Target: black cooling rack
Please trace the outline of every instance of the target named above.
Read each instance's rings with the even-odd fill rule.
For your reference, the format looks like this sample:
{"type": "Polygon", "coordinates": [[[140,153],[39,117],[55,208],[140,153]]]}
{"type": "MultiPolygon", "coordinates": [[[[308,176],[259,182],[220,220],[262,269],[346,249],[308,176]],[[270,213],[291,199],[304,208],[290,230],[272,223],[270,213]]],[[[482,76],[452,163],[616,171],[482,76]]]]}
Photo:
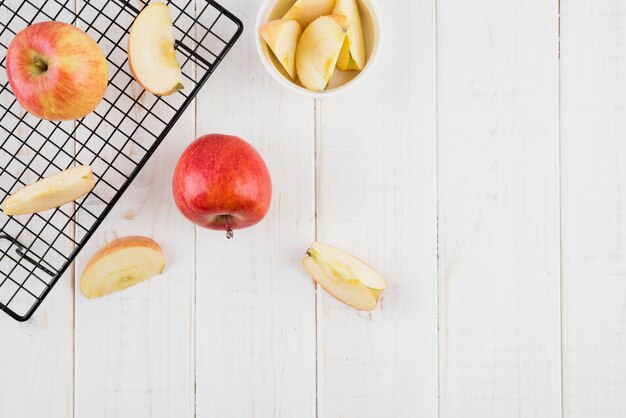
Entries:
{"type": "Polygon", "coordinates": [[[128,31],[139,11],[142,2],[135,0],[0,0],[0,202],[10,193],[47,176],[76,165],[90,164],[94,171],[96,186],[92,192],[74,203],[34,215],[9,217],[0,213],[0,309],[18,321],[25,321],[29,319],[139,172],[241,34],[243,27],[241,21],[217,3],[207,0],[168,1],[174,21],[177,54],[182,67],[185,89],[171,96],[160,98],[142,90],[133,80],[127,62],[128,31]],[[25,112],[11,92],[6,75],[5,60],[7,46],[16,33],[33,23],[50,20],[63,21],[77,25],[91,35],[104,51],[109,63],[109,86],[104,100],[92,114],[75,122],[50,122],[41,120],[25,112]]]}

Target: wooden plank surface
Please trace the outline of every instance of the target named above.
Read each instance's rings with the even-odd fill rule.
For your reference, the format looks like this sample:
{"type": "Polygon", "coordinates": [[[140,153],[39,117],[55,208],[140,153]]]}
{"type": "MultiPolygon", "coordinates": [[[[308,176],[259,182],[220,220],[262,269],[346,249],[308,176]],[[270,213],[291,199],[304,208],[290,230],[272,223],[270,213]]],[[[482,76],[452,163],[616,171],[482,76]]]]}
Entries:
{"type": "MultiPolygon", "coordinates": [[[[64,418],[73,415],[73,336],[74,332],[73,321],[73,271],[68,271],[61,278],[35,316],[25,323],[18,323],[1,312],[0,325],[0,417],[37,417],[64,418]]],[[[56,162],[59,166],[69,164],[74,145],[72,140],[66,142],[67,136],[49,122],[42,122],[39,126],[39,134],[29,135],[31,131],[24,124],[37,124],[37,118],[27,115],[24,109],[14,99],[10,93],[3,91],[0,97],[3,107],[10,107],[11,113],[23,117],[23,121],[15,131],[15,136],[9,135],[7,129],[19,124],[15,116],[5,116],[0,134],[3,149],[16,151],[11,157],[1,150],[0,160],[3,169],[7,169],[12,176],[19,176],[26,168],[26,174],[21,179],[23,183],[35,182],[38,178],[37,171],[49,174],[59,171],[34,153],[49,139],[57,147],[45,147],[42,153],[49,159],[60,149],[64,154],[56,162]],[[21,162],[30,165],[29,170],[21,162]]],[[[23,28],[31,21],[42,21],[46,18],[33,7],[28,5],[21,9],[21,15],[12,20],[8,30],[4,31],[0,41],[6,47],[17,31],[23,28]]],[[[26,232],[18,236],[20,228],[16,223],[8,223],[8,232],[26,245],[33,244],[33,250],[41,251],[43,243],[35,239],[33,234],[26,232]]],[[[60,252],[50,251],[44,259],[56,266],[63,263],[60,253],[69,253],[73,247],[69,239],[60,238],[57,247],[60,252]]],[[[19,222],[28,224],[32,231],[43,229],[44,217],[18,216],[19,222]]],[[[30,277],[26,283],[27,288],[37,294],[44,290],[43,283],[30,277]],[[39,284],[34,289],[30,283],[39,284]]],[[[9,22],[8,8],[17,7],[17,3],[0,7],[0,19],[4,22],[9,22]]],[[[9,303],[9,307],[17,309],[19,314],[25,314],[18,309],[29,307],[33,299],[27,299],[24,304],[9,303]]],[[[4,272],[12,270],[14,265],[3,257],[2,268],[4,272]]],[[[0,298],[6,304],[8,295],[4,291],[10,288],[3,283],[0,298]]],[[[60,216],[52,223],[60,229],[67,216],[60,216]]],[[[48,228],[41,238],[50,239],[58,234],[48,228]]],[[[6,71],[0,69],[0,85],[4,86],[7,81],[6,71]]],[[[59,14],[58,19],[67,22],[71,17],[68,11],[59,14]]],[[[14,270],[11,278],[21,282],[19,268],[14,270]]],[[[62,128],[71,132],[72,123],[63,123],[62,128]]],[[[43,8],[46,13],[53,13],[59,10],[52,7],[43,8]]],[[[4,182],[10,176],[3,176],[2,188],[13,186],[4,182]]],[[[35,274],[44,279],[49,278],[36,269],[35,274]]],[[[5,214],[0,214],[0,223],[5,224],[5,214]]],[[[63,212],[71,214],[72,208],[65,207],[63,212]]],[[[16,184],[15,191],[25,184],[16,184]]],[[[73,10],[74,5],[71,1],[68,7],[73,10]]],[[[0,277],[0,282],[4,282],[5,277],[0,277]]],[[[19,293],[14,300],[20,299],[19,293]]],[[[5,63],[3,55],[0,59],[5,63]]],[[[2,247],[6,248],[3,240],[2,247]]]]}
{"type": "Polygon", "coordinates": [[[564,416],[568,418],[596,417],[601,418],[626,416],[626,280],[626,251],[624,246],[626,234],[626,151],[624,110],[626,106],[626,4],[619,1],[595,1],[563,0],[561,6],[561,120],[563,211],[563,290],[564,416]]]}
{"type": "MultiPolygon", "coordinates": [[[[194,135],[194,110],[192,106],[182,117],[79,256],[76,265],[76,355],[75,362],[76,402],[76,417],[194,417],[193,351],[194,227],[179,215],[171,196],[171,180],[176,159],[194,135]],[[166,270],[159,276],[125,291],[99,299],[88,300],[78,288],[78,281],[86,263],[98,248],[114,239],[132,235],[150,236],[161,245],[166,259],[166,270]]],[[[139,97],[139,104],[133,105],[130,97],[120,97],[117,107],[132,106],[120,126],[132,125],[131,120],[141,121],[155,100],[151,94],[145,92],[133,81],[131,97],[139,97]]],[[[106,11],[94,28],[105,31],[110,39],[116,39],[121,29],[110,22],[110,13],[118,7],[103,0],[98,5],[106,11]]],[[[152,140],[148,132],[139,129],[132,137],[136,144],[147,144],[152,140]]],[[[102,125],[97,132],[119,146],[118,138],[108,126],[102,125]]],[[[115,164],[124,174],[132,168],[130,160],[119,156],[115,164]]],[[[124,148],[124,153],[134,160],[141,151],[138,145],[133,144],[124,148]]],[[[122,28],[132,24],[132,16],[123,13],[116,20],[122,28]]],[[[100,41],[105,53],[119,54],[123,52],[105,41],[100,41]]],[[[124,86],[129,78],[120,72],[109,75],[124,86]]],[[[163,118],[171,117],[164,107],[156,105],[154,113],[163,118]]],[[[109,146],[102,151],[109,162],[118,151],[109,146]]],[[[162,125],[149,118],[145,123],[148,129],[162,129],[162,125]]],[[[109,86],[108,97],[112,100],[120,96],[120,92],[109,86]]],[[[93,201],[91,209],[96,212],[101,202],[93,201]]],[[[102,193],[108,197],[112,190],[102,188],[102,193]]],[[[86,7],[84,13],[94,13],[95,8],[86,7]]],[[[184,7],[186,0],[177,0],[175,4],[184,7]]],[[[136,7],[141,8],[141,1],[133,1],[136,7]]],[[[109,170],[109,181],[116,181],[109,170]]]]}
{"type": "Polygon", "coordinates": [[[362,258],[381,272],[390,281],[378,309],[371,313],[359,313],[341,304],[322,289],[318,288],[318,395],[319,417],[363,418],[437,416],[437,318],[435,64],[435,46],[434,3],[430,0],[406,2],[379,2],[386,36],[378,67],[365,83],[344,95],[317,101],[317,239],[335,245],[362,258]]]}
{"type": "MultiPolygon", "coordinates": [[[[401,418],[408,417],[519,417],[616,418],[626,415],[625,304],[625,161],[626,5],[617,0],[564,0],[560,2],[500,0],[379,2],[386,34],[380,64],[363,85],[343,95],[314,101],[281,88],[262,68],[254,45],[254,19],[262,1],[230,0],[221,3],[244,21],[243,36],[92,239],[32,319],[21,325],[6,317],[0,318],[0,418],[167,417],[401,418]],[[171,177],[177,157],[196,136],[213,132],[240,135],[258,149],[270,168],[274,191],[271,211],[262,223],[227,240],[222,233],[194,227],[178,213],[171,196],[171,177]],[[87,300],[76,287],[86,262],[97,249],[114,238],[135,234],[151,236],[162,245],[168,263],[163,276],[101,300],[87,300]],[[390,281],[379,308],[371,314],[356,313],[316,287],[300,265],[302,254],[314,239],[344,248],[376,267],[390,281]]],[[[153,98],[145,95],[131,110],[131,117],[140,119],[153,98]]],[[[92,12],[114,4],[96,0],[92,12]]],[[[79,131],[75,150],[80,153],[84,131],[79,131]]],[[[120,29],[113,24],[106,32],[113,39],[120,29]]],[[[23,149],[19,157],[28,162],[34,155],[23,149]]],[[[140,143],[150,137],[145,131],[133,137],[140,143]]],[[[158,128],[154,120],[144,122],[147,130],[158,128]]],[[[104,158],[112,158],[115,150],[106,148],[104,158]]],[[[89,208],[96,211],[101,203],[91,200],[89,208]]],[[[190,0],[174,0],[175,5],[186,6],[190,0]]],[[[103,39],[106,53],[115,48],[103,39]]],[[[199,10],[206,0],[195,0],[199,10]]]]}
{"type": "Polygon", "coordinates": [[[558,417],[561,413],[560,346],[558,76],[558,3],[540,0],[518,1],[483,0],[479,1],[439,0],[437,4],[437,44],[439,229],[440,331],[440,417],[558,417]]]}
{"type": "Polygon", "coordinates": [[[196,298],[196,367],[197,417],[284,417],[315,418],[315,288],[302,270],[300,260],[314,236],[313,170],[314,166],[313,137],[314,117],[312,100],[291,94],[280,87],[263,69],[254,46],[254,18],[261,1],[231,0],[227,6],[242,19],[247,29],[238,43],[198,97],[197,134],[220,133],[237,135],[247,140],[258,150],[268,165],[273,183],[272,205],[266,219],[251,229],[235,231],[234,239],[227,240],[224,233],[198,228],[196,242],[197,287],[196,298]]]}

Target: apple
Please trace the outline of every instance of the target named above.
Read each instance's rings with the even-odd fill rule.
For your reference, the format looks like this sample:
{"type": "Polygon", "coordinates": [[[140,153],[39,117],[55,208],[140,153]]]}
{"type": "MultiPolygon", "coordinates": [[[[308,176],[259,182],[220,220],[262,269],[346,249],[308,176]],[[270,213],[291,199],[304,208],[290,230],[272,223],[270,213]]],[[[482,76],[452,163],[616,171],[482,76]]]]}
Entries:
{"type": "Polygon", "coordinates": [[[30,214],[52,209],[73,201],[88,193],[94,188],[95,184],[93,173],[90,166],[85,165],[81,166],[73,167],[40,180],[37,182],[25,187],[11,195],[5,200],[3,210],[4,214],[8,216],[30,214]]]}
{"type": "Polygon", "coordinates": [[[83,31],[74,26],[59,22],[42,22],[27,27],[15,36],[7,49],[6,66],[8,81],[17,100],[27,111],[40,118],[55,121],[79,119],[91,113],[103,99],[108,81],[108,68],[106,59],[102,51],[95,41],[83,31]]]}
{"type": "Polygon", "coordinates": [[[259,29],[260,34],[273,52],[278,60],[289,75],[293,81],[296,79],[295,57],[297,44],[300,38],[302,31],[300,25],[295,20],[283,19],[279,19],[267,23],[259,29]]]}
{"type": "Polygon", "coordinates": [[[209,229],[226,231],[227,238],[232,238],[234,229],[246,228],[256,224],[262,220],[268,211],[270,205],[272,190],[271,178],[266,165],[259,153],[249,144],[240,137],[216,134],[199,137],[185,149],[175,168],[173,179],[173,192],[175,203],[182,214],[193,223],[209,229]]]}
{"type": "Polygon", "coordinates": [[[363,31],[359,11],[356,0],[337,0],[333,10],[333,14],[346,16],[348,21],[348,28],[347,35],[337,62],[337,68],[344,71],[349,70],[362,70],[365,65],[365,48],[363,31]]]}
{"type": "Polygon", "coordinates": [[[321,91],[325,90],[331,79],[346,36],[348,20],[344,15],[330,15],[321,17],[312,22],[304,31],[297,46],[296,55],[296,66],[298,77],[305,88],[315,91],[321,91]]]}
{"type": "Polygon", "coordinates": [[[283,19],[292,19],[297,21],[303,30],[308,27],[310,23],[321,16],[329,15],[332,11],[335,1],[336,0],[297,0],[295,3],[287,12],[283,17],[283,19]]]}
{"type": "Polygon", "coordinates": [[[335,247],[315,241],[302,261],[305,268],[312,276],[314,280],[328,292],[342,302],[358,310],[367,311],[374,310],[382,293],[387,286],[386,281],[376,271],[359,259],[335,247]]]}
{"type": "Polygon", "coordinates": [[[80,280],[80,288],[86,297],[91,298],[101,297],[120,291],[144,281],[162,272],[165,266],[165,260],[160,246],[150,238],[138,236],[131,236],[115,240],[103,247],[94,254],[86,266],[80,280]]]}
{"type": "Polygon", "coordinates": [[[158,96],[170,95],[184,88],[183,79],[180,65],[177,59],[174,46],[175,42],[172,19],[167,5],[157,1],[144,8],[136,18],[130,30],[128,49],[129,66],[136,81],[146,90],[158,96]]]}

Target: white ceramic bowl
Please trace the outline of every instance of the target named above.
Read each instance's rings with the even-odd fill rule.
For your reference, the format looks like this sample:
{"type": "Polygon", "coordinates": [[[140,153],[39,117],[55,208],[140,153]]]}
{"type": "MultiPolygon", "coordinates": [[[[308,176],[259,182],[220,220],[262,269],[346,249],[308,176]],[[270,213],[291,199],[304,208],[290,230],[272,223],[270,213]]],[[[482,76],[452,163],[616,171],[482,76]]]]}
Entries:
{"type": "Polygon", "coordinates": [[[327,97],[347,90],[362,82],[368,75],[374,67],[379,56],[382,42],[382,30],[379,10],[376,4],[376,0],[357,0],[362,22],[366,53],[366,64],[364,69],[360,71],[342,71],[335,69],[330,85],[325,91],[319,92],[310,91],[302,86],[299,81],[293,81],[282,67],[260,35],[259,28],[269,21],[281,18],[295,2],[295,0],[265,0],[261,7],[256,20],[255,33],[258,53],[265,68],[278,83],[290,90],[311,97],[327,97]]]}

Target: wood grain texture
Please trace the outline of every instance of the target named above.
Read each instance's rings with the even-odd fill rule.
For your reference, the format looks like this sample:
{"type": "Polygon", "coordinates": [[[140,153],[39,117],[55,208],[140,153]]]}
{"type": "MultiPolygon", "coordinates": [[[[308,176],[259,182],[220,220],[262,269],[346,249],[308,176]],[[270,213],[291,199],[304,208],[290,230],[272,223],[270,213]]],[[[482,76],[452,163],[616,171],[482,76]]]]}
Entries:
{"type": "Polygon", "coordinates": [[[483,0],[479,1],[439,0],[437,4],[439,213],[440,345],[440,417],[556,417],[561,415],[560,345],[558,77],[558,3],[539,0],[519,1],[483,0]]]}
{"type": "MultiPolygon", "coordinates": [[[[171,196],[171,181],[176,159],[186,144],[194,135],[194,110],[192,106],[181,118],[78,257],[76,265],[76,278],[78,282],[88,260],[100,247],[116,238],[133,235],[145,235],[160,243],[166,259],[166,267],[162,274],[122,292],[98,299],[90,300],[76,290],[76,417],[174,417],[189,418],[194,416],[193,355],[194,227],[179,215],[171,196]]],[[[146,111],[136,104],[130,111],[130,117],[140,121],[146,111]]],[[[139,131],[132,138],[140,144],[149,138],[146,132],[139,131]]],[[[122,14],[117,22],[124,27],[132,23],[132,17],[122,14]]],[[[155,99],[148,93],[143,93],[139,101],[147,106],[155,99]]],[[[107,32],[112,39],[117,38],[119,29],[114,25],[107,32]]],[[[139,96],[143,90],[134,82],[133,97],[139,96]]],[[[122,98],[118,105],[125,106],[133,104],[130,98],[122,98]]],[[[121,158],[117,161],[117,167],[125,167],[130,163],[121,158]]],[[[111,159],[113,150],[107,147],[104,152],[111,159]]],[[[156,108],[157,115],[167,118],[163,110],[156,108]]],[[[162,129],[162,125],[148,125],[148,129],[162,129]]],[[[140,151],[132,147],[126,151],[131,154],[140,151]]],[[[185,6],[186,0],[177,0],[178,5],[185,6]]],[[[110,86],[108,94],[118,95],[110,86]]],[[[107,54],[108,43],[101,42],[107,54]]],[[[134,5],[141,8],[141,2],[135,0],[134,5]]],[[[106,129],[102,128],[101,133],[106,135],[106,129]]]]}
{"type": "Polygon", "coordinates": [[[63,275],[34,317],[25,323],[19,323],[3,313],[0,319],[0,370],[2,370],[0,382],[0,417],[36,417],[65,418],[73,415],[73,358],[74,353],[73,342],[73,301],[74,287],[72,282],[73,272],[69,272],[63,275]]]}
{"type": "Polygon", "coordinates": [[[317,176],[318,240],[341,248],[363,259],[379,271],[390,282],[377,310],[371,313],[359,313],[342,304],[319,287],[318,294],[318,395],[319,417],[368,418],[393,417],[437,417],[437,315],[435,67],[435,48],[434,3],[429,0],[406,2],[379,2],[386,38],[378,66],[368,79],[355,90],[336,97],[319,100],[317,111],[317,176]]]}
{"type": "MultiPolygon", "coordinates": [[[[36,417],[65,418],[73,415],[73,296],[74,292],[72,271],[68,271],[61,278],[34,316],[24,324],[16,322],[4,313],[0,313],[0,417],[36,417]]],[[[49,174],[58,171],[51,167],[40,158],[35,161],[35,152],[24,145],[18,146],[16,138],[10,137],[5,129],[16,122],[10,116],[3,120],[4,126],[0,133],[3,149],[11,149],[14,144],[15,157],[21,161],[28,162],[33,170],[45,170],[49,174]]],[[[73,151],[73,140],[63,145],[67,137],[57,131],[50,124],[43,122],[40,129],[41,135],[33,135],[28,142],[28,146],[38,149],[49,139],[70,155],[73,151]]],[[[11,159],[5,152],[0,152],[0,166],[18,177],[25,167],[11,159]]],[[[0,96],[4,107],[12,106],[11,111],[22,116],[27,113],[19,104],[14,102],[13,96],[5,92],[0,96]]],[[[22,19],[40,21],[45,19],[32,8],[24,7],[21,15],[22,19]]],[[[37,294],[45,289],[41,283],[31,278],[26,283],[26,287],[37,294]],[[31,286],[33,282],[40,285],[35,288],[31,286]]],[[[73,249],[68,239],[58,239],[58,252],[68,253],[73,249]]],[[[59,266],[63,260],[57,252],[51,251],[45,260],[59,266]]],[[[27,232],[17,237],[23,244],[30,245],[35,237],[27,232]]],[[[0,41],[5,47],[15,36],[7,30],[3,32],[0,41]]],[[[0,19],[4,22],[9,22],[8,9],[0,6],[0,19]]],[[[32,170],[23,179],[27,183],[35,182],[38,178],[32,170]]],[[[15,134],[22,139],[27,138],[29,131],[21,126],[15,134]]],[[[0,71],[0,85],[4,86],[8,79],[3,67],[0,71]]],[[[9,224],[9,233],[16,237],[19,229],[16,224],[9,224]]],[[[25,26],[24,22],[16,20],[10,28],[16,30],[25,26]]],[[[24,116],[25,123],[37,123],[36,117],[24,116]]],[[[2,270],[6,272],[13,268],[13,262],[3,264],[2,270]]],[[[31,229],[44,227],[35,220],[29,224],[31,229]]],[[[44,244],[35,240],[34,249],[41,250],[44,244]]],[[[68,164],[70,157],[62,157],[58,164],[68,164]]],[[[41,235],[48,240],[53,234],[49,230],[41,235]]],[[[27,222],[30,216],[19,216],[20,222],[27,222]]],[[[71,123],[64,123],[62,128],[71,130],[71,123]]],[[[72,209],[68,204],[63,210],[69,214],[72,209]]],[[[0,213],[0,223],[4,224],[6,217],[0,213]]],[[[55,227],[62,227],[61,223],[54,220],[55,227]]],[[[18,7],[15,3],[7,6],[11,8],[18,7]]],[[[58,20],[68,17],[63,13],[58,20]]],[[[6,295],[1,295],[2,300],[6,302],[6,295]]],[[[22,306],[29,307],[32,300],[22,306]]],[[[12,187],[3,183],[2,188],[12,187]]],[[[43,279],[48,277],[37,272],[43,279]]],[[[71,1],[69,8],[75,7],[71,1]]],[[[9,304],[14,309],[16,304],[9,304]]],[[[4,55],[0,59],[4,63],[4,55]]]]}
{"type": "Polygon", "coordinates": [[[198,97],[197,134],[213,133],[234,134],[246,139],[258,150],[268,165],[273,183],[272,205],[266,218],[253,228],[235,231],[234,239],[227,240],[224,233],[197,228],[197,303],[196,308],[197,344],[197,417],[256,417],[315,418],[315,288],[301,267],[300,260],[314,236],[313,172],[314,166],[313,133],[314,114],[312,100],[286,92],[264,70],[255,50],[254,37],[254,19],[261,1],[231,0],[227,6],[244,21],[246,31],[198,97]]]}
{"type": "Polygon", "coordinates": [[[626,170],[623,165],[626,160],[626,121],[623,116],[626,105],[626,3],[618,1],[594,1],[562,0],[561,5],[561,115],[563,227],[562,258],[563,262],[564,396],[564,416],[568,418],[596,417],[611,418],[626,416],[626,260],[626,170]]]}
{"type": "MultiPolygon", "coordinates": [[[[64,275],[34,317],[23,325],[0,316],[0,417],[31,418],[248,418],[504,418],[618,418],[626,415],[626,257],[623,246],[626,235],[626,121],[626,4],[618,0],[563,0],[559,1],[527,0],[445,0],[379,1],[385,28],[384,50],[377,68],[361,86],[340,96],[315,101],[285,91],[263,70],[254,45],[254,20],[262,0],[229,0],[220,2],[244,21],[246,31],[185,114],[77,259],[76,269],[64,275]],[[222,233],[194,227],[178,213],[171,196],[171,176],[178,156],[196,136],[215,132],[242,136],[262,154],[272,174],[274,193],[271,210],[264,222],[227,240],[222,233]],[[74,287],[90,257],[106,242],[125,235],[149,235],[161,245],[166,256],[166,272],[145,283],[99,300],[88,300],[74,287]],[[311,281],[299,261],[313,239],[335,245],[365,260],[389,280],[378,310],[365,315],[343,305],[311,281]]],[[[130,109],[135,119],[145,114],[139,105],[130,109]]],[[[35,156],[23,149],[19,157],[27,161],[35,156]]],[[[104,8],[107,0],[89,1],[104,8]]],[[[175,0],[181,7],[191,0],[175,0]]]]}
{"type": "Polygon", "coordinates": [[[63,275],[34,318],[24,323],[19,323],[4,314],[0,319],[0,333],[2,341],[0,345],[0,368],[2,375],[0,382],[0,417],[36,417],[65,418],[73,415],[73,305],[72,300],[73,296],[72,271],[63,275]]]}

